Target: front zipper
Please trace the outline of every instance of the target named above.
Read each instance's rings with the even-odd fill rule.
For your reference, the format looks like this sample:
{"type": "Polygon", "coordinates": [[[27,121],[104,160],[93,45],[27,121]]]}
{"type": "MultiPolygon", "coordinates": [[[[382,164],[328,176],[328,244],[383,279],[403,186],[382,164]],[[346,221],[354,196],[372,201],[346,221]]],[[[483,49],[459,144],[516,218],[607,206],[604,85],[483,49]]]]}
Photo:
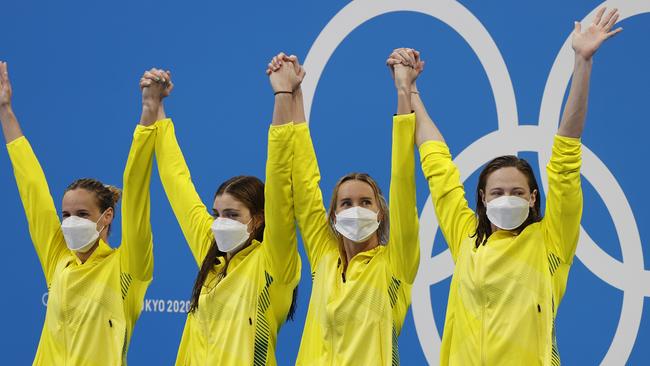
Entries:
{"type": "Polygon", "coordinates": [[[68,275],[66,272],[68,266],[65,266],[62,272],[62,282],[59,290],[60,294],[61,302],[60,301],[61,318],[63,318],[61,325],[63,332],[64,356],[64,365],[67,365],[68,357],[68,343],[66,331],[66,325],[67,321],[64,317],[67,312],[66,309],[67,303],[65,295],[66,291],[65,290],[67,286],[67,279],[68,275]]]}
{"type": "Polygon", "coordinates": [[[487,249],[487,245],[484,245],[478,248],[479,252],[477,254],[477,271],[479,274],[479,290],[483,298],[481,309],[481,324],[479,345],[481,361],[481,365],[486,365],[485,342],[485,316],[487,300],[487,295],[485,289],[485,281],[484,274],[482,271],[483,267],[482,264],[484,253],[487,249]]]}

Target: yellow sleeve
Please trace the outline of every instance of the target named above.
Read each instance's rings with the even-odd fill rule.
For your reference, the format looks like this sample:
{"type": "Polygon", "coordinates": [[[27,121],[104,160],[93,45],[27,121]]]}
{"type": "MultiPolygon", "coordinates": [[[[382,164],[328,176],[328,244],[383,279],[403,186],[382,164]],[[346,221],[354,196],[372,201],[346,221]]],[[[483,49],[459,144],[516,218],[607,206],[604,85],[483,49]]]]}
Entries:
{"type": "Polygon", "coordinates": [[[546,197],[546,204],[545,215],[542,221],[547,243],[551,244],[564,263],[571,263],[578,243],[583,203],[580,172],[581,162],[581,144],[580,139],[555,135],[551,159],[547,166],[548,182],[548,191],[546,197]]]}
{"type": "Polygon", "coordinates": [[[156,131],[155,126],[145,127],[139,124],[135,130],[123,177],[122,220],[122,242],[119,249],[122,266],[125,271],[140,280],[147,281],[151,279],[153,274],[153,242],[150,218],[150,186],[156,131]]]}
{"type": "Polygon", "coordinates": [[[285,283],[295,283],[299,280],[300,272],[300,261],[297,246],[291,178],[293,162],[293,143],[294,127],[293,123],[270,127],[268,135],[268,145],[266,171],[265,196],[265,226],[263,247],[269,261],[274,277],[285,283]]]}
{"type": "Polygon", "coordinates": [[[158,169],[163,186],[171,206],[196,262],[200,266],[214,238],[210,228],[214,220],[197,193],[191,179],[190,173],[178,144],[171,119],[160,120],[155,124],[157,129],[156,136],[155,150],[158,169]]]}
{"type": "Polygon", "coordinates": [[[414,149],[415,113],[393,116],[392,154],[391,175],[389,197],[390,227],[390,236],[387,248],[393,271],[400,279],[409,283],[413,283],[419,266],[419,237],[418,214],[416,200],[414,149]]]}
{"type": "Polygon", "coordinates": [[[321,179],[317,161],[308,126],[305,122],[294,126],[294,152],[292,178],[295,214],[298,225],[312,270],[316,268],[318,261],[330,250],[339,250],[331,243],[337,243],[337,239],[331,231],[319,184],[321,179]]]}
{"type": "Polygon", "coordinates": [[[468,205],[458,169],[453,162],[447,145],[440,141],[427,141],[419,147],[422,170],[428,182],[432,200],[438,221],[451,253],[455,262],[459,246],[463,240],[474,233],[477,223],[474,212],[468,205]]]}
{"type": "Polygon", "coordinates": [[[7,144],[10,159],[12,163],[19,192],[24,208],[29,228],[29,232],[41,264],[47,282],[48,288],[58,261],[64,256],[70,253],[65,243],[60,226],[59,218],[43,171],[27,139],[23,136],[7,144]]]}

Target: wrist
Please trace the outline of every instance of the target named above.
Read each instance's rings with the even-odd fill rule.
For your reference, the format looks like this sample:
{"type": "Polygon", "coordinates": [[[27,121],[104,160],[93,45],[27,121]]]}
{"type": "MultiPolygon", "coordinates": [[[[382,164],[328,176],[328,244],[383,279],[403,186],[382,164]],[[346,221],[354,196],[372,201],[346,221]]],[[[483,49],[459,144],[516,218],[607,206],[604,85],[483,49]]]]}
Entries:
{"type": "Polygon", "coordinates": [[[398,95],[405,95],[410,96],[411,92],[411,88],[408,86],[404,85],[402,86],[397,86],[397,91],[398,95]]]}
{"type": "Polygon", "coordinates": [[[578,53],[576,53],[574,58],[576,67],[577,66],[586,65],[591,65],[593,61],[593,55],[586,57],[578,53]]]}
{"type": "Polygon", "coordinates": [[[279,84],[273,87],[274,94],[277,94],[287,92],[292,93],[293,91],[293,89],[291,85],[287,84],[279,84]]]}
{"type": "Polygon", "coordinates": [[[162,100],[157,98],[146,97],[148,98],[143,98],[142,103],[142,108],[152,112],[157,112],[157,111],[161,104],[162,100]]]}
{"type": "Polygon", "coordinates": [[[8,116],[13,114],[13,111],[11,103],[8,103],[4,104],[0,104],[0,116],[3,117],[8,116]]]}

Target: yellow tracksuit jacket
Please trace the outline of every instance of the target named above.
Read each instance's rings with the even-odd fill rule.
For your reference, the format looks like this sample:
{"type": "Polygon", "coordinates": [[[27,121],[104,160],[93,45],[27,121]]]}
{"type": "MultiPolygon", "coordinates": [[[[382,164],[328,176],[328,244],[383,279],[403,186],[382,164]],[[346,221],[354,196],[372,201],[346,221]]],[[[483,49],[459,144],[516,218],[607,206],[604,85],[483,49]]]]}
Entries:
{"type": "Polygon", "coordinates": [[[578,240],[582,207],[582,197],[580,181],[581,149],[580,139],[556,136],[547,170],[549,180],[545,216],[540,222],[529,225],[518,235],[508,231],[497,231],[490,236],[486,244],[475,249],[475,238],[469,237],[476,231],[477,217],[468,206],[458,170],[453,163],[447,146],[443,142],[429,141],[420,146],[422,169],[428,181],[435,211],[455,264],[450,290],[441,351],[441,365],[560,365],[560,360],[555,335],[555,317],[566,288],[567,278],[578,240]]]}
{"type": "Polygon", "coordinates": [[[356,255],[348,265],[344,281],[340,257],[338,240],[330,228],[319,185],[320,175],[307,124],[299,124],[295,128],[293,183],[296,216],[311,267],[313,287],[305,326],[296,365],[394,365],[399,364],[398,339],[411,298],[411,290],[419,262],[418,221],[416,203],[414,169],[414,140],[415,114],[394,116],[393,129],[391,179],[389,196],[390,216],[390,232],[388,244],[356,255]]]}
{"type": "Polygon", "coordinates": [[[61,229],[59,218],[42,169],[26,137],[21,137],[7,144],[21,199],[26,213],[30,235],[42,266],[49,292],[45,321],[33,365],[126,365],[126,356],[134,325],[139,316],[146,290],[152,278],[153,268],[152,238],[150,222],[150,208],[149,189],[155,139],[155,129],[138,125],[134,131],[133,141],[124,173],[122,209],[122,243],[116,250],[100,239],[99,245],[83,265],[76,255],[67,248],[61,229]]]}
{"type": "MultiPolygon", "coordinates": [[[[279,328],[286,318],[292,299],[293,290],[299,282],[301,266],[296,240],[291,183],[294,125],[290,123],[282,126],[270,126],[269,136],[265,191],[265,227],[263,243],[256,241],[233,256],[228,264],[227,275],[220,280],[216,277],[226,263],[222,259],[207,276],[200,295],[198,310],[188,315],[177,355],[176,365],[275,365],[275,345],[279,328]]],[[[214,239],[211,228],[214,219],[200,199],[191,180],[190,174],[176,139],[171,120],[157,121],[156,155],[160,174],[165,191],[195,260],[199,268],[214,239]]]]}

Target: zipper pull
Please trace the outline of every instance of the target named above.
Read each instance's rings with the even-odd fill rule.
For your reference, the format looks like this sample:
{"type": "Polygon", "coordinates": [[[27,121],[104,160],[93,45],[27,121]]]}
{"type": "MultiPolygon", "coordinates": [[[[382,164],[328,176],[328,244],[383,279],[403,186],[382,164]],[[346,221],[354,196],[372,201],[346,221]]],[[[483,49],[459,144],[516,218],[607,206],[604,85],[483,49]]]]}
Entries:
{"type": "Polygon", "coordinates": [[[540,314],[541,312],[541,307],[538,303],[537,305],[537,309],[540,314]]]}
{"type": "Polygon", "coordinates": [[[109,318],[108,322],[110,327],[112,327],[112,322],[109,318]]]}

